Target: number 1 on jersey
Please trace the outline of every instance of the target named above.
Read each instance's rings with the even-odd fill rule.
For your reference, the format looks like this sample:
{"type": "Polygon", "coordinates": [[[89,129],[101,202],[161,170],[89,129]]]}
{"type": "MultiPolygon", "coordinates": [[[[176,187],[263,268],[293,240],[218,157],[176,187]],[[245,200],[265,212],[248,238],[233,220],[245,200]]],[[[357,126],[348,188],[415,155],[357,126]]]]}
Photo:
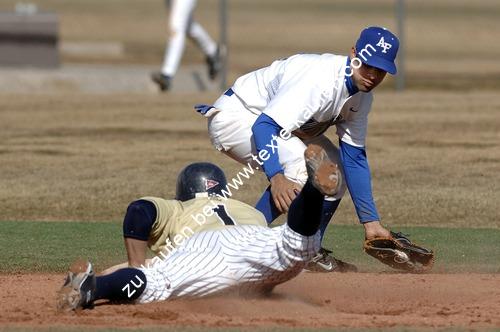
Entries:
{"type": "Polygon", "coordinates": [[[235,225],[235,224],[234,220],[230,217],[225,208],[225,205],[217,205],[217,207],[213,208],[213,210],[219,219],[226,225],[235,225]]]}

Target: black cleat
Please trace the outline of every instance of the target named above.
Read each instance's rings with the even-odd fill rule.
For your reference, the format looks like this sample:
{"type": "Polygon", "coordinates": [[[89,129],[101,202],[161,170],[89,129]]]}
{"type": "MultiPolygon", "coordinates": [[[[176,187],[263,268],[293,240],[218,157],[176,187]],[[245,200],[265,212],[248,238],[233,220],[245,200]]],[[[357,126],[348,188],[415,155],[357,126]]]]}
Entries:
{"type": "Polygon", "coordinates": [[[215,80],[222,69],[223,63],[224,54],[223,47],[219,45],[218,46],[215,55],[206,57],[206,61],[208,68],[208,75],[211,80],[215,80]]]}
{"type": "Polygon", "coordinates": [[[308,263],[304,269],[309,272],[319,272],[323,273],[334,272],[357,272],[358,270],[356,266],[352,264],[337,259],[331,255],[332,251],[322,248],[321,248],[316,256],[308,263]]]}
{"type": "Polygon", "coordinates": [[[151,75],[151,79],[158,85],[161,91],[166,91],[170,90],[172,78],[169,76],[165,75],[160,72],[153,72],[151,75]]]}

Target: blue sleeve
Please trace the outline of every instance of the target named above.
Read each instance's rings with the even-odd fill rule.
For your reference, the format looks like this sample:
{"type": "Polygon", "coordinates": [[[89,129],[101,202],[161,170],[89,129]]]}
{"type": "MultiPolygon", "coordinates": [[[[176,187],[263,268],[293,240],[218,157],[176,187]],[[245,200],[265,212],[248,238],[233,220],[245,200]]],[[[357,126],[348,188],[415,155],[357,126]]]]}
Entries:
{"type": "Polygon", "coordinates": [[[279,161],[279,157],[277,151],[277,143],[276,139],[281,129],[281,127],[270,117],[265,114],[261,114],[252,126],[253,137],[258,155],[258,161],[262,166],[266,175],[269,179],[278,173],[284,173],[279,161]],[[260,152],[265,149],[268,153],[262,153],[266,156],[261,158],[260,152]]]}
{"type": "Polygon", "coordinates": [[[365,148],[352,146],[344,142],[340,141],[340,155],[343,166],[346,179],[346,183],[353,201],[358,217],[361,223],[365,223],[371,221],[379,221],[380,219],[373,199],[371,185],[371,176],[366,154],[365,148]]]}

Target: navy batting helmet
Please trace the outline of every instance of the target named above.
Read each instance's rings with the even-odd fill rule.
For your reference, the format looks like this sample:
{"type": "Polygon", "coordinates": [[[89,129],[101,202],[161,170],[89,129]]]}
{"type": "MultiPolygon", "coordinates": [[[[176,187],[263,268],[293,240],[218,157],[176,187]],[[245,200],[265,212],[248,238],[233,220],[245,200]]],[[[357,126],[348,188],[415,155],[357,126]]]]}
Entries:
{"type": "Polygon", "coordinates": [[[200,196],[196,194],[205,194],[206,196],[215,195],[222,195],[222,190],[226,188],[227,182],[224,172],[216,165],[206,162],[200,162],[196,163],[193,163],[185,167],[180,173],[177,180],[176,193],[176,199],[182,201],[186,201],[194,198],[200,196]]]}

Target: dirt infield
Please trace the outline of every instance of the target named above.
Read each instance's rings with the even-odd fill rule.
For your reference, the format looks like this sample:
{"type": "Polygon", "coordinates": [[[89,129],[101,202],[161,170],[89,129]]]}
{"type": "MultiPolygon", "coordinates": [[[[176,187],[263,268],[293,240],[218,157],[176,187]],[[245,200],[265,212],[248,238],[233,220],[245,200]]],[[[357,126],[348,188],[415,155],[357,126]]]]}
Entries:
{"type": "Polygon", "coordinates": [[[54,308],[55,292],[63,279],[62,275],[49,274],[39,275],[0,275],[0,292],[3,296],[0,312],[0,325],[45,327],[55,326],[120,327],[176,326],[195,326],[228,327],[238,326],[271,327],[333,327],[378,328],[399,326],[414,327],[441,327],[486,328],[500,327],[500,275],[476,274],[440,274],[418,275],[358,273],[352,274],[315,274],[303,273],[298,278],[278,287],[271,297],[262,299],[216,298],[198,300],[167,302],[136,306],[122,305],[99,305],[93,310],[87,310],[79,313],[58,314],[54,308]]]}

